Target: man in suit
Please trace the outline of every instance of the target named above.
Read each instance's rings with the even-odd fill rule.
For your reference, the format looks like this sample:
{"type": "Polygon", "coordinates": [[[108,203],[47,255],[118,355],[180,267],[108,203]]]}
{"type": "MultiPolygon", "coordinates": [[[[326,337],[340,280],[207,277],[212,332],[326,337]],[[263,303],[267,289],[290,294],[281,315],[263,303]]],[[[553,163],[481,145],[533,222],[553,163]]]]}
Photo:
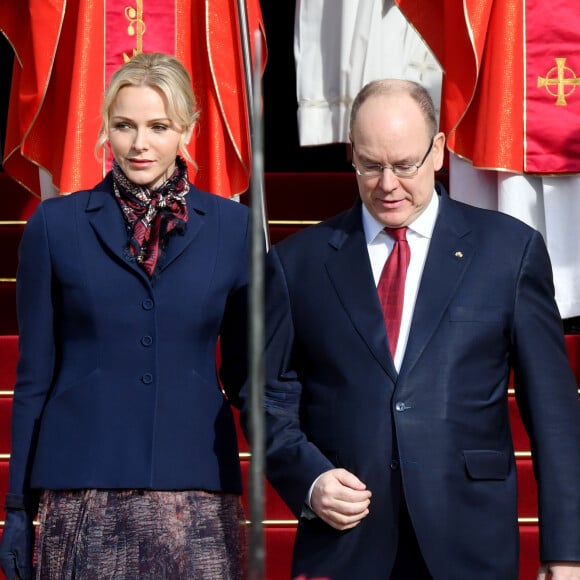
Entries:
{"type": "Polygon", "coordinates": [[[360,91],[352,107],[350,136],[360,196],[352,209],[276,244],[268,255],[266,279],[266,408],[268,478],[299,519],[291,573],[341,580],[440,580],[516,580],[518,576],[518,540],[516,467],[507,404],[508,379],[513,369],[519,408],[530,437],[539,495],[541,555],[540,579],[580,579],[580,405],[576,382],[569,367],[546,248],[539,233],[509,216],[475,208],[451,200],[433,176],[443,163],[445,136],[438,131],[432,102],[424,88],[409,81],[385,80],[371,82],[360,91]],[[398,245],[406,251],[401,322],[384,319],[379,293],[383,267],[394,247],[393,233],[384,227],[406,232],[398,245]]]}

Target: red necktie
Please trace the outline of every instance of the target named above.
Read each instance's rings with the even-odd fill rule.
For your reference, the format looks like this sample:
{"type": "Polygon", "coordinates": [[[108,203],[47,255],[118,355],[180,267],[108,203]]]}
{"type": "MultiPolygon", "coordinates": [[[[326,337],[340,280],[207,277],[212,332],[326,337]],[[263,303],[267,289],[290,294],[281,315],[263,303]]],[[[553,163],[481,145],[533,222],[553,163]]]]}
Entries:
{"type": "Polygon", "coordinates": [[[385,232],[395,240],[393,248],[386,262],[380,277],[377,289],[384,316],[387,333],[392,356],[394,357],[397,345],[401,321],[404,299],[405,281],[410,258],[410,249],[406,237],[406,227],[399,228],[384,228],[385,232]]]}

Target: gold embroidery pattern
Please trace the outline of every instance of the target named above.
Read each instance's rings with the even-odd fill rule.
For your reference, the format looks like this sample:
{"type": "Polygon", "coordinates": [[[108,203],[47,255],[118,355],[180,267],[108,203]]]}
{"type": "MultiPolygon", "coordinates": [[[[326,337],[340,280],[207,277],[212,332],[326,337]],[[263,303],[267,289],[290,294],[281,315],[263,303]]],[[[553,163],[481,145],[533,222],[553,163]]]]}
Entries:
{"type": "Polygon", "coordinates": [[[131,37],[136,36],[136,46],[130,56],[123,52],[124,63],[128,62],[135,55],[143,52],[143,37],[146,31],[146,26],[143,17],[143,0],[136,0],[136,6],[127,6],[124,11],[125,17],[128,21],[127,34],[131,37]]]}
{"type": "Polygon", "coordinates": [[[548,72],[545,77],[539,76],[537,80],[537,88],[545,88],[548,93],[556,98],[556,106],[567,106],[566,97],[569,97],[580,83],[580,79],[570,67],[566,66],[566,58],[555,58],[556,66],[551,68],[548,72]],[[557,87],[556,92],[554,92],[553,87],[557,87]]]}

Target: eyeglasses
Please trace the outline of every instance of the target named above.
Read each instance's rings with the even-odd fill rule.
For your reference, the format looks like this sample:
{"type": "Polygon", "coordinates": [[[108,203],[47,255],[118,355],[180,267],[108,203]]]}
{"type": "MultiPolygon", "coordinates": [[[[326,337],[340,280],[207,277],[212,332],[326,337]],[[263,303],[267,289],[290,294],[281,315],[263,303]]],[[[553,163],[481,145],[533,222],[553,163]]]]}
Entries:
{"type": "MultiPolygon", "coordinates": [[[[429,147],[422,159],[418,164],[399,164],[391,165],[352,163],[352,165],[358,175],[366,178],[381,177],[385,169],[389,169],[396,177],[405,178],[414,177],[425,162],[433,147],[434,143],[434,137],[430,143],[429,147]]],[[[355,151],[353,142],[353,152],[355,151]]]]}

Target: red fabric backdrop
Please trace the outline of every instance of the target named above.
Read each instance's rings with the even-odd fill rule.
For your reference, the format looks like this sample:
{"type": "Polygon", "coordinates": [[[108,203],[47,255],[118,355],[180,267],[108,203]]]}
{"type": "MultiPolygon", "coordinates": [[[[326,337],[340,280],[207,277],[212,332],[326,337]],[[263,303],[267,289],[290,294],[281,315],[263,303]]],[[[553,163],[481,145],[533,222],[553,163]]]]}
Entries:
{"type": "MultiPolygon", "coordinates": [[[[136,52],[157,50],[172,53],[179,57],[190,71],[201,111],[201,116],[196,139],[191,142],[190,151],[199,166],[198,174],[190,173],[197,186],[227,197],[244,192],[248,187],[250,168],[250,140],[238,9],[236,0],[208,0],[204,2],[185,0],[133,0],[131,4],[117,0],[21,0],[17,2],[4,2],[0,8],[0,28],[15,49],[15,61],[3,168],[13,177],[36,195],[41,195],[37,167],[47,169],[59,191],[65,193],[92,186],[101,179],[106,168],[95,159],[94,148],[100,123],[100,105],[107,78],[127,58],[136,52]]],[[[265,39],[259,0],[248,0],[246,4],[252,45],[255,31],[261,31],[265,66],[265,39]]]]}
{"type": "Polygon", "coordinates": [[[397,0],[398,5],[434,52],[444,70],[442,103],[441,128],[447,133],[449,149],[461,157],[468,159],[478,168],[538,173],[580,172],[580,139],[577,128],[580,124],[580,91],[574,93],[580,73],[580,14],[575,0],[429,0],[397,0]],[[558,87],[567,95],[565,104],[557,104],[558,87]],[[565,58],[565,69],[557,71],[556,58],[565,58]]]}

